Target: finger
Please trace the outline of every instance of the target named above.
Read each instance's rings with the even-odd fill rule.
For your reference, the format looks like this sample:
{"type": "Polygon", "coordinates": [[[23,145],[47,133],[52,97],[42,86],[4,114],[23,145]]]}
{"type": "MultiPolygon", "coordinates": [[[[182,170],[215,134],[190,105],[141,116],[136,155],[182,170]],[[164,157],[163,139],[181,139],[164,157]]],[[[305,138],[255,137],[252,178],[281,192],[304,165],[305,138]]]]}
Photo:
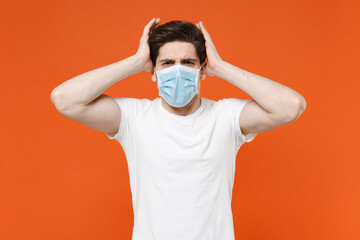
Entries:
{"type": "Polygon", "coordinates": [[[158,19],[155,19],[155,21],[151,26],[149,31],[152,29],[156,28],[157,26],[160,22],[160,18],[156,18],[158,19]]]}
{"type": "Polygon", "coordinates": [[[154,18],[145,26],[144,31],[144,33],[148,32],[148,31],[150,27],[150,25],[151,27],[154,22],[155,22],[156,18],[154,18]]]}
{"type": "Polygon", "coordinates": [[[154,26],[158,25],[160,21],[160,18],[155,18],[155,20],[150,27],[150,29],[154,26]]]}
{"type": "Polygon", "coordinates": [[[153,19],[152,18],[146,26],[146,28],[150,28],[150,26],[158,19],[154,18],[153,19]]]}
{"type": "Polygon", "coordinates": [[[212,42],[211,38],[209,34],[205,28],[201,20],[199,24],[204,35],[205,39],[211,42],[212,42]]]}
{"type": "Polygon", "coordinates": [[[160,18],[153,18],[145,27],[143,33],[142,38],[144,41],[148,41],[147,40],[149,36],[149,33],[152,28],[156,27],[160,21],[160,18]]]}
{"type": "Polygon", "coordinates": [[[199,23],[200,26],[204,33],[205,32],[208,36],[208,33],[201,20],[199,23]]]}

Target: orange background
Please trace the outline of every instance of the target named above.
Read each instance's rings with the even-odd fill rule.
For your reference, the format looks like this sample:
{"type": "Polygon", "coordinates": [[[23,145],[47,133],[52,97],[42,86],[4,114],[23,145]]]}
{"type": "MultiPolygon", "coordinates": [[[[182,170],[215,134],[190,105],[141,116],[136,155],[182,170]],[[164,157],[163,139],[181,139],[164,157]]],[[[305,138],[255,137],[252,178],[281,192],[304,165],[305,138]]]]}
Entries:
{"type": "MultiPolygon", "coordinates": [[[[0,221],[0,239],[8,240],[21,239],[63,239],[131,239],[133,218],[129,178],[125,155],[119,143],[106,137],[105,133],[90,129],[58,113],[50,100],[50,92],[59,84],[82,73],[119,61],[136,53],[144,26],[154,17],[161,17],[161,23],[173,20],[203,21],[221,57],[235,66],[271,79],[298,91],[307,100],[307,109],[297,121],[269,132],[261,133],[250,143],[244,143],[237,156],[235,183],[232,202],[236,239],[247,240],[345,240],[360,239],[360,211],[359,92],[359,42],[359,5],[353,1],[267,1],[263,0],[219,1],[73,1],[24,1],[3,1],[1,8],[1,102],[0,221]]],[[[113,85],[104,93],[114,97],[157,98],[158,91],[148,72],[142,72],[113,85]]],[[[224,80],[208,76],[201,84],[201,96],[215,100],[234,97],[252,100],[249,95],[224,80]]]]}

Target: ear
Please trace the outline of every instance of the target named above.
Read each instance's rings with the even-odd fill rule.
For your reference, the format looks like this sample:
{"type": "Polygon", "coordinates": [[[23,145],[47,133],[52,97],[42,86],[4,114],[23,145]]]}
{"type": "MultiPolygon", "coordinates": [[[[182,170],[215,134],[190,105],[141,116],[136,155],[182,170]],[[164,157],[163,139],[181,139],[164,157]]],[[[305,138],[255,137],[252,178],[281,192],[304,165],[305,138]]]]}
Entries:
{"type": "Polygon", "coordinates": [[[205,80],[206,76],[206,75],[205,71],[206,73],[205,69],[207,65],[207,61],[205,64],[204,62],[204,66],[203,64],[201,71],[200,69],[200,78],[201,80],[205,80]]]}
{"type": "Polygon", "coordinates": [[[154,69],[153,67],[151,74],[151,78],[153,82],[157,82],[157,77],[154,69]]]}

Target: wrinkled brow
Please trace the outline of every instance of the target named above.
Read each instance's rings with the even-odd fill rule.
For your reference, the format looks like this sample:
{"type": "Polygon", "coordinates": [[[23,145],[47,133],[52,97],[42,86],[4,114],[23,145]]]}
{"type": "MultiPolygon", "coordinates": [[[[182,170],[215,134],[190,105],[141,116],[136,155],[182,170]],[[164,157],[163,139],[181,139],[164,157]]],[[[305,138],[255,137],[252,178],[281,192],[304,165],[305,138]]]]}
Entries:
{"type": "MultiPolygon", "coordinates": [[[[171,62],[174,62],[175,60],[174,59],[166,58],[159,61],[161,62],[159,63],[169,61],[171,62]]],[[[190,58],[182,58],[181,61],[195,61],[196,63],[196,59],[190,58]]]]}

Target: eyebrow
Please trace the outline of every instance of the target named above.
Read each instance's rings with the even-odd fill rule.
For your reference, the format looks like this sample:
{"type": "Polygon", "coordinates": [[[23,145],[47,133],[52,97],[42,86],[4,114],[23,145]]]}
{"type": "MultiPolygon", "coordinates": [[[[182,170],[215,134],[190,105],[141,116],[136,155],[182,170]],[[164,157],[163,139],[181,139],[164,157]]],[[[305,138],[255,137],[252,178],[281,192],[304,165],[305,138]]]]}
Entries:
{"type": "MultiPolygon", "coordinates": [[[[160,64],[161,62],[165,62],[169,61],[174,62],[174,59],[165,58],[165,59],[160,60],[160,64]]],[[[185,58],[181,59],[181,61],[196,61],[196,59],[190,58],[185,58]]]]}

